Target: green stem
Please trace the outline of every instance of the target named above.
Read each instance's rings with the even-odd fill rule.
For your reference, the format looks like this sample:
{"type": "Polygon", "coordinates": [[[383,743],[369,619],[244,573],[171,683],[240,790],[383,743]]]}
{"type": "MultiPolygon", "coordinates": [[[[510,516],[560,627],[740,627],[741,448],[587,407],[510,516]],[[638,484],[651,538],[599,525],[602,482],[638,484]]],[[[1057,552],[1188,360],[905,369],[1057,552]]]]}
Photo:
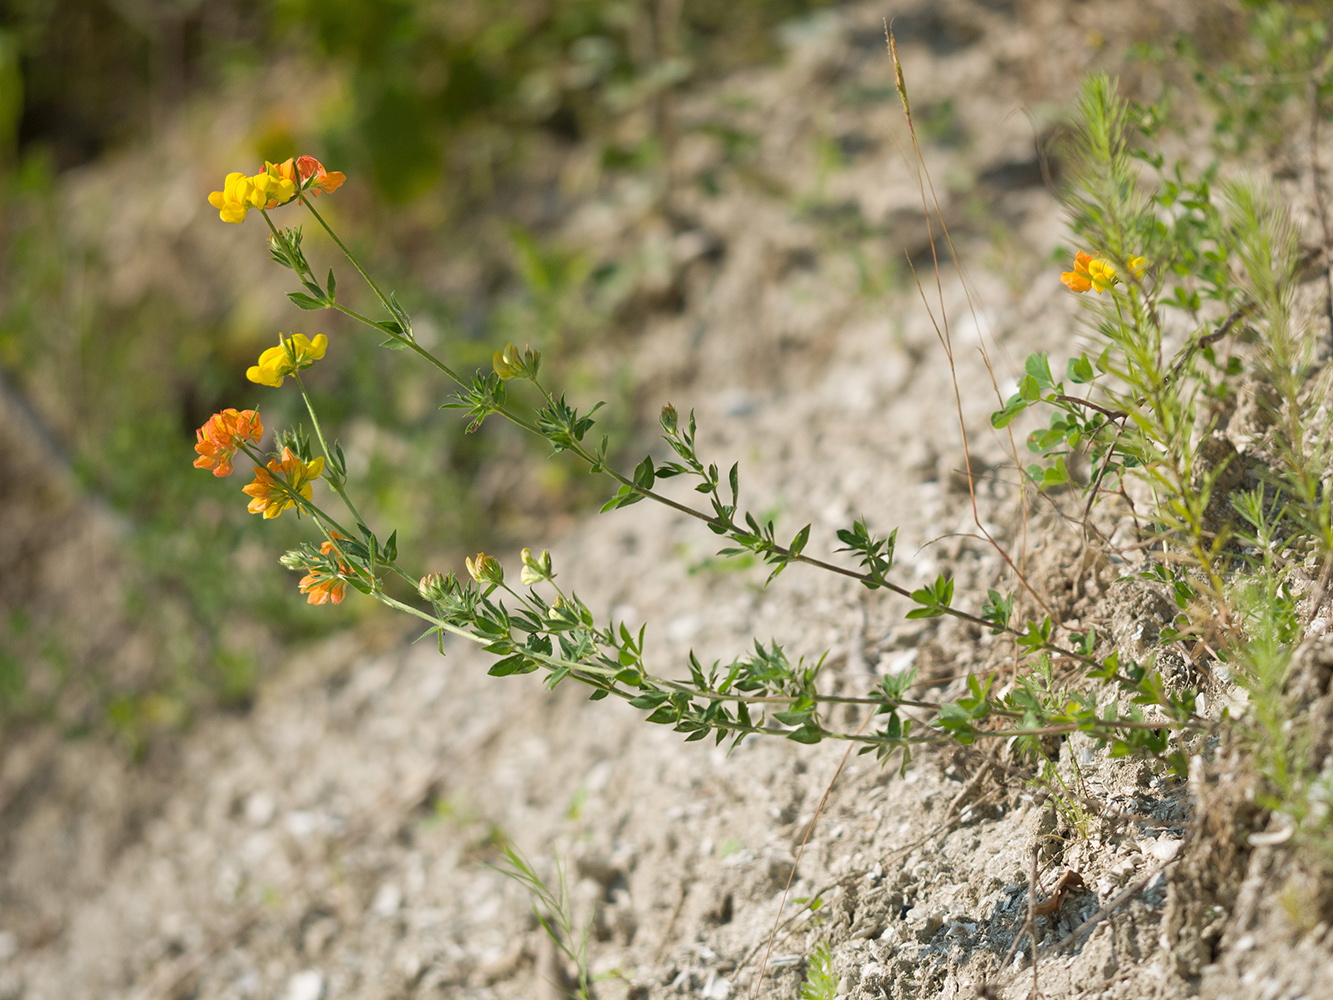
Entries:
{"type": "MultiPolygon", "coordinates": [[[[334,461],[332,452],[323,434],[321,425],[310,397],[299,372],[294,372],[293,376],[297,383],[313,425],[317,439],[328,463],[332,465],[334,461]]],[[[346,491],[342,483],[326,476],[330,485],[343,502],[357,523],[361,525],[365,523],[346,491]]]]}
{"type": "MultiPolygon", "coordinates": [[[[413,339],[389,331],[376,322],[338,302],[333,302],[333,308],[375,330],[379,333],[387,335],[415,353],[440,371],[463,389],[471,388],[469,384],[451,368],[413,339]]],[[[506,407],[499,407],[496,412],[517,425],[539,436],[544,436],[536,425],[506,407]]]]}
{"type": "MultiPolygon", "coordinates": [[[[261,209],[260,212],[269,228],[274,238],[280,240],[281,238],[279,232],[273,223],[266,209],[261,209]]],[[[311,282],[317,285],[320,284],[307,264],[305,275],[311,282]]]]}
{"type": "Polygon", "coordinates": [[[343,242],[313,206],[311,200],[307,198],[304,192],[298,192],[298,196],[301,202],[314,217],[343,253],[376,295],[391,316],[397,316],[397,311],[375,282],[362,267],[359,262],[343,242]]]}

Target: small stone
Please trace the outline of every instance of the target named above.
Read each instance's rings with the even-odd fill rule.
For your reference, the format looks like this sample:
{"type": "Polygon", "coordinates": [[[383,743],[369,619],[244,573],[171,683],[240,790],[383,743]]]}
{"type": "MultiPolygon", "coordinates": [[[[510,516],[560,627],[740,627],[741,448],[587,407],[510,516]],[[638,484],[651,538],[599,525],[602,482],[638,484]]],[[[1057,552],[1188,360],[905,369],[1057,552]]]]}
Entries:
{"type": "Polygon", "coordinates": [[[371,909],[374,914],[381,917],[392,917],[399,909],[402,902],[402,889],[395,883],[387,882],[380,885],[373,900],[371,909]]]}
{"type": "Polygon", "coordinates": [[[276,804],[273,796],[265,792],[256,792],[248,797],[245,806],[245,818],[252,825],[256,827],[264,827],[271,821],[276,811],[276,804]]]}
{"type": "Polygon", "coordinates": [[[1156,841],[1147,846],[1144,853],[1148,854],[1160,861],[1167,862],[1173,859],[1179,852],[1183,844],[1183,840],[1172,840],[1163,838],[1156,841]]]}
{"type": "Polygon", "coordinates": [[[20,943],[17,935],[10,931],[4,931],[0,933],[0,962],[7,961],[15,957],[18,953],[20,949],[20,943]]]}
{"type": "Polygon", "coordinates": [[[917,911],[913,910],[908,917],[908,922],[912,926],[917,940],[922,943],[929,942],[944,923],[945,915],[941,910],[932,911],[928,914],[917,915],[917,911]]]}
{"type": "Polygon", "coordinates": [[[726,979],[710,972],[706,981],[699,995],[706,1000],[727,1000],[731,993],[731,983],[726,979]]]}
{"type": "Polygon", "coordinates": [[[303,971],[294,975],[290,978],[284,1000],[322,1000],[325,993],[325,980],[322,972],[313,969],[303,971]]]}

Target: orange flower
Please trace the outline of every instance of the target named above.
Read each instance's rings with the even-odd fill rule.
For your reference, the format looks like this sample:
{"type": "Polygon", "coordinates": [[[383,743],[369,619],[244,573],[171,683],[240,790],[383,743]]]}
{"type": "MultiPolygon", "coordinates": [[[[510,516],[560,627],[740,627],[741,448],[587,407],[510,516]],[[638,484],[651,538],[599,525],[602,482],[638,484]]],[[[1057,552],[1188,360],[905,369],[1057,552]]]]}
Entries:
{"type": "Polygon", "coordinates": [[[312,482],[322,474],[324,463],[323,457],[318,457],[307,463],[286,447],[280,459],[274,459],[269,462],[267,469],[255,467],[255,481],[244,487],[243,491],[252,498],[248,506],[250,513],[262,513],[266,519],[277,517],[285,510],[296,505],[293,493],[309,501],[312,496],[312,482]]]}
{"type": "Polygon", "coordinates": [[[197,441],[195,449],[200,455],[193,463],[196,468],[211,469],[216,477],[227,477],[233,471],[232,458],[242,442],[258,443],[264,431],[258,413],[254,410],[238,411],[233,408],[228,408],[212,416],[205,425],[197,430],[197,441]]]}
{"type": "Polygon", "coordinates": [[[1081,251],[1077,251],[1074,272],[1062,272],[1061,281],[1074,292],[1081,293],[1088,291],[1094,286],[1087,266],[1093,261],[1093,256],[1081,251]]]}
{"type": "MultiPolygon", "coordinates": [[[[346,581],[317,567],[312,567],[299,584],[300,592],[308,595],[308,603],[314,605],[329,603],[338,604],[342,602],[346,593],[346,581]]],[[[337,548],[333,541],[327,540],[321,544],[320,550],[322,555],[336,558],[338,575],[351,575],[351,569],[337,552],[337,548]]],[[[339,541],[344,540],[343,536],[336,532],[331,532],[332,539],[339,541]]]]}
{"type": "Polygon", "coordinates": [[[328,173],[320,162],[312,156],[301,156],[296,161],[296,168],[299,173],[302,186],[313,177],[313,181],[308,189],[312,195],[316,197],[322,193],[332,193],[345,182],[345,175],[341,172],[328,173]]]}

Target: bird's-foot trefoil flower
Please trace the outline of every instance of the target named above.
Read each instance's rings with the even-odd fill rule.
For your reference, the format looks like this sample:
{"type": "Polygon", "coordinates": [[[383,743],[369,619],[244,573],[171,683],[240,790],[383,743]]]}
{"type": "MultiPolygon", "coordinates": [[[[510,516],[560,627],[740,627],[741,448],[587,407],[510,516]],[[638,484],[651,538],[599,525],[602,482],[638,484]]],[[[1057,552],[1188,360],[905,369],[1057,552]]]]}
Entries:
{"type": "Polygon", "coordinates": [[[257,411],[253,410],[238,411],[233,408],[228,408],[212,416],[197,432],[197,442],[195,448],[199,456],[194,462],[194,467],[211,470],[215,476],[222,477],[230,475],[233,470],[232,458],[242,443],[247,442],[257,444],[263,434],[263,426],[257,411]]]}
{"type": "Polygon", "coordinates": [[[280,164],[276,164],[266,161],[264,170],[253,176],[250,180],[259,196],[263,198],[262,206],[255,206],[271,209],[289,201],[295,196],[299,181],[293,160],[289,159],[280,164]]]}
{"type": "Polygon", "coordinates": [[[345,182],[345,175],[339,171],[328,172],[318,160],[310,156],[301,156],[295,161],[302,188],[309,191],[316,198],[322,193],[332,193],[345,182]]]}
{"type": "Polygon", "coordinates": [[[246,374],[247,379],[253,382],[274,387],[280,386],[284,378],[312,365],[324,356],[328,341],[325,335],[319,334],[312,340],[301,333],[288,337],[280,336],[280,345],[267,349],[260,355],[257,365],[249,368],[246,374]]]}
{"type": "Polygon", "coordinates": [[[328,566],[308,566],[309,572],[299,581],[299,591],[307,596],[308,604],[321,605],[327,603],[340,604],[345,597],[347,584],[343,577],[351,575],[351,569],[338,552],[335,542],[346,540],[338,532],[331,532],[332,540],[327,540],[320,544],[320,554],[328,558],[328,566]]]}
{"type": "Polygon", "coordinates": [[[262,513],[266,519],[277,517],[285,510],[296,506],[296,495],[308,501],[312,498],[312,482],[323,473],[324,457],[317,457],[309,462],[305,462],[289,448],[285,448],[281,457],[269,461],[267,468],[255,468],[255,481],[244,487],[243,491],[252,498],[248,506],[250,513],[262,513]]]}
{"type": "MultiPolygon", "coordinates": [[[[1074,292],[1083,293],[1091,290],[1099,294],[1112,287],[1119,282],[1115,267],[1095,254],[1088,254],[1079,250],[1076,254],[1074,270],[1061,273],[1061,281],[1074,292]]],[[[1146,266],[1146,257],[1131,257],[1127,262],[1128,268],[1136,278],[1141,278],[1146,266]]]]}
{"type": "Polygon", "coordinates": [[[308,190],[313,196],[334,191],[344,183],[345,175],[340,172],[328,172],[314,157],[302,156],[296,159],[289,158],[281,163],[265,162],[263,170],[253,175],[236,172],[227,174],[222,190],[211,192],[208,201],[218,211],[223,222],[242,223],[250,209],[273,209],[291,201],[300,190],[308,190]]]}
{"type": "Polygon", "coordinates": [[[222,190],[211,192],[208,198],[210,205],[219,210],[221,221],[238,224],[243,222],[249,210],[265,204],[262,200],[256,201],[257,194],[252,178],[240,172],[232,172],[226,176],[222,190]]]}

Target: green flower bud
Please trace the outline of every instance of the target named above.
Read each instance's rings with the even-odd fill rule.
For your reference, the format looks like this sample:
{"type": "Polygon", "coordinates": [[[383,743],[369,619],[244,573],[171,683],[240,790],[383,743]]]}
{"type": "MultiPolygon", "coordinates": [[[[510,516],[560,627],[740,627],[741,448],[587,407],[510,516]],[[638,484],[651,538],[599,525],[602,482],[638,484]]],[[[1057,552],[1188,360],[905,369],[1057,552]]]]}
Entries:
{"type": "Polygon", "coordinates": [[[429,573],[421,578],[419,582],[418,591],[422,598],[434,602],[440,602],[447,594],[449,589],[447,578],[438,573],[429,573]]]}
{"type": "Polygon", "coordinates": [[[504,575],[502,567],[496,559],[483,553],[479,553],[474,559],[470,557],[465,560],[468,572],[479,585],[498,585],[502,583],[504,575]]]}
{"type": "Polygon", "coordinates": [[[551,556],[545,549],[538,558],[534,556],[529,548],[524,548],[521,554],[523,569],[521,573],[521,581],[526,586],[531,586],[536,583],[549,580],[553,577],[551,556]]]}
{"type": "Polygon", "coordinates": [[[502,380],[506,381],[517,378],[535,379],[540,368],[541,353],[527,347],[521,354],[515,346],[511,342],[502,350],[493,353],[493,366],[496,373],[502,380]]]}

